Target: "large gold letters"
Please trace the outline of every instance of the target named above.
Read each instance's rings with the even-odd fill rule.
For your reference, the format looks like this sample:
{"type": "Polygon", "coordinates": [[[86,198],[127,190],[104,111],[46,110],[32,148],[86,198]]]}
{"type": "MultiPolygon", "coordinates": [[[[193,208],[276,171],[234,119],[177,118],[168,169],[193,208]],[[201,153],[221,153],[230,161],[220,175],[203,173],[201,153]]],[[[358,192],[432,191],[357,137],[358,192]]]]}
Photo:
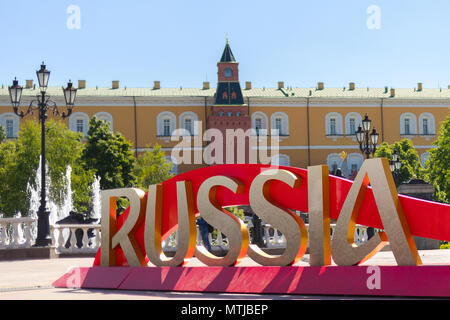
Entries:
{"type": "Polygon", "coordinates": [[[211,225],[217,228],[221,232],[227,236],[229,244],[229,249],[227,254],[223,257],[218,257],[207,251],[205,247],[201,246],[197,246],[195,256],[202,262],[211,266],[229,266],[237,264],[245,257],[248,249],[249,241],[249,236],[247,228],[243,221],[231,213],[221,207],[216,200],[216,195],[217,187],[225,187],[236,193],[241,193],[243,189],[242,183],[235,179],[223,176],[215,176],[205,180],[200,187],[198,191],[197,202],[197,206],[201,216],[211,225]]]}
{"type": "Polygon", "coordinates": [[[180,181],[176,183],[178,207],[177,213],[178,217],[178,226],[177,233],[178,241],[177,250],[174,257],[169,259],[164,255],[161,245],[162,209],[163,190],[162,185],[151,185],[149,188],[145,221],[145,230],[144,234],[145,248],[148,259],[157,266],[180,266],[185,264],[194,255],[196,242],[196,230],[194,206],[191,183],[186,181],[180,181]]]}
{"type": "Polygon", "coordinates": [[[291,265],[299,261],[306,251],[308,238],[308,233],[303,221],[294,213],[289,210],[274,204],[270,196],[270,185],[273,180],[280,180],[294,188],[299,186],[301,182],[300,178],[294,174],[286,170],[269,169],[259,174],[253,181],[250,188],[249,195],[250,205],[258,216],[265,221],[282,232],[286,239],[286,248],[282,255],[278,256],[274,256],[267,254],[256,245],[250,245],[248,252],[250,258],[262,265],[275,266],[291,265]]]}
{"type": "MultiPolygon", "coordinates": [[[[244,186],[238,179],[222,176],[214,176],[203,181],[197,192],[197,207],[201,217],[228,237],[229,249],[224,257],[219,257],[209,252],[202,246],[196,246],[195,201],[190,181],[176,181],[178,227],[177,232],[178,240],[177,251],[173,258],[166,257],[162,249],[163,191],[162,185],[150,185],[147,201],[143,190],[131,188],[117,189],[101,191],[102,209],[101,239],[102,243],[100,261],[101,266],[114,266],[116,262],[115,250],[120,246],[129,265],[134,266],[146,266],[145,257],[134,235],[145,219],[144,234],[145,251],[150,262],[158,266],[181,266],[195,255],[202,262],[210,266],[229,266],[236,265],[247,255],[257,263],[270,266],[279,266],[295,264],[305,254],[308,241],[308,232],[302,220],[296,214],[274,202],[269,192],[273,181],[278,180],[294,188],[299,187],[301,180],[297,175],[287,170],[267,169],[254,178],[248,192],[250,205],[259,217],[282,232],[286,239],[286,250],[279,256],[269,255],[255,245],[249,245],[249,236],[247,228],[243,221],[221,207],[216,197],[221,195],[217,190],[239,194],[243,192],[244,186]],[[131,203],[128,215],[121,228],[117,231],[116,218],[116,202],[118,197],[127,197],[131,203]]],[[[308,198],[310,250],[310,264],[316,266],[331,265],[331,256],[337,265],[354,265],[362,263],[374,255],[389,241],[392,250],[398,265],[420,265],[421,261],[398,197],[387,159],[375,158],[364,162],[344,202],[336,224],[333,239],[330,244],[330,199],[328,166],[313,166],[308,168],[308,198]],[[355,227],[365,195],[371,184],[374,198],[385,232],[379,232],[366,243],[358,246],[354,242],[355,227]]]]}
{"type": "Polygon", "coordinates": [[[398,265],[419,265],[421,262],[419,255],[400,204],[391,172],[390,172],[388,160],[384,158],[375,158],[364,162],[345,200],[337,221],[332,243],[332,256],[336,264],[341,265],[353,265],[362,263],[371,257],[377,252],[389,241],[392,250],[398,265]],[[354,230],[360,207],[369,184],[370,182],[375,200],[386,234],[383,231],[375,235],[365,244],[358,246],[354,245],[354,230]]]}
{"type": "Polygon", "coordinates": [[[330,265],[331,263],[330,225],[329,190],[329,171],[328,166],[324,165],[308,167],[308,203],[309,225],[309,243],[310,265],[317,266],[330,265]]]}
{"type": "Polygon", "coordinates": [[[130,266],[146,266],[145,258],[134,236],[135,232],[143,220],[145,212],[145,194],[143,190],[132,188],[124,188],[122,189],[114,189],[101,191],[102,205],[102,236],[101,265],[106,266],[115,265],[115,256],[112,251],[119,243],[130,266]],[[117,197],[127,197],[130,203],[130,210],[128,216],[123,225],[116,234],[116,204],[117,197]],[[111,236],[111,232],[115,233],[111,236]]]}

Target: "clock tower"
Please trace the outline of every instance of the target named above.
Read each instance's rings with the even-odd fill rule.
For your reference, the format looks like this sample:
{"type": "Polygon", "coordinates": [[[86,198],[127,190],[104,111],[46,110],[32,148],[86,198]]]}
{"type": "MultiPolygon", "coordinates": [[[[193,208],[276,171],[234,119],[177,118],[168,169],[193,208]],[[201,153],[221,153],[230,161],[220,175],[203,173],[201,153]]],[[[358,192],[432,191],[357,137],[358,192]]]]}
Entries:
{"type": "Polygon", "coordinates": [[[215,97],[215,103],[211,106],[207,120],[207,128],[214,128],[221,131],[223,138],[224,146],[223,153],[224,159],[223,163],[229,163],[231,158],[226,156],[227,147],[234,149],[234,155],[230,157],[236,159],[232,163],[238,163],[237,155],[245,154],[245,162],[248,163],[248,154],[249,138],[246,138],[246,145],[245,150],[239,150],[236,141],[226,141],[226,130],[231,129],[235,130],[242,129],[244,133],[251,128],[251,119],[249,113],[248,107],[245,103],[239,81],[238,63],[235,59],[227,39],[225,47],[220,60],[217,64],[218,70],[218,82],[215,97]],[[230,146],[234,143],[234,147],[230,146]]]}

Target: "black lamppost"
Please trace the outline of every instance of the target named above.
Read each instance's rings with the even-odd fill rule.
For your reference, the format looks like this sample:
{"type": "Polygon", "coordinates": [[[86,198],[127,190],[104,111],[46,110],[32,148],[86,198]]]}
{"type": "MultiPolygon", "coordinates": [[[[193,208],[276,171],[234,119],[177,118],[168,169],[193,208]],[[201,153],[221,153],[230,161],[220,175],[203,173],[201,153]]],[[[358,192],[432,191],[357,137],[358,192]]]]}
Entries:
{"type": "Polygon", "coordinates": [[[369,134],[371,126],[371,121],[366,113],[364,120],[362,120],[362,126],[363,127],[359,126],[357,131],[355,132],[357,140],[359,144],[361,152],[365,155],[368,160],[370,158],[370,154],[374,155],[377,147],[379,135],[373,127],[371,134],[369,134]]]}
{"type": "MultiPolygon", "coordinates": [[[[366,113],[362,122],[362,126],[363,127],[359,126],[357,131],[355,132],[357,140],[359,144],[360,150],[366,156],[366,160],[370,158],[370,154],[374,155],[377,148],[378,140],[379,136],[374,127],[369,135],[371,125],[371,121],[366,113]]],[[[367,230],[368,240],[375,234],[374,228],[368,226],[367,230]]]]}
{"type": "Polygon", "coordinates": [[[398,152],[395,150],[393,153],[392,158],[393,159],[389,161],[390,167],[394,180],[397,185],[398,182],[398,171],[401,167],[401,161],[400,161],[398,152]]]}
{"type": "Polygon", "coordinates": [[[35,99],[31,101],[26,111],[19,111],[23,88],[19,85],[17,80],[15,79],[12,86],[9,86],[9,92],[13,109],[15,114],[22,118],[30,114],[36,109],[39,113],[39,119],[41,124],[41,193],[40,206],[37,213],[38,219],[37,239],[34,246],[46,246],[50,245],[52,241],[50,235],[49,216],[50,212],[47,208],[46,197],[46,187],[45,180],[46,174],[45,165],[46,161],[45,150],[45,122],[47,118],[47,111],[51,110],[54,116],[60,116],[64,119],[71,115],[75,100],[77,88],[76,90],[70,81],[67,86],[63,91],[67,108],[67,112],[60,113],[55,102],[50,100],[50,96],[46,94],[50,73],[43,62],[40,69],[36,71],[40,89],[40,94],[37,95],[35,99]]]}

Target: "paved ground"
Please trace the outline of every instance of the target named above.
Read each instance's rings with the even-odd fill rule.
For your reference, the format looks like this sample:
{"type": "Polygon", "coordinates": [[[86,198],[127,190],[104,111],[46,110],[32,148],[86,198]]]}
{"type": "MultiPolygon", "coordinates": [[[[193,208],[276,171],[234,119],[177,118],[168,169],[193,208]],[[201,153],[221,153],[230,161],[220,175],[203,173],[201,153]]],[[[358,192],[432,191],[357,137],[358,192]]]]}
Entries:
{"type": "MultiPolygon", "coordinates": [[[[366,299],[362,297],[313,296],[287,295],[230,294],[196,293],[162,292],[148,292],[105,290],[89,290],[53,288],[50,284],[68,271],[72,267],[88,267],[92,265],[93,257],[87,258],[70,258],[5,261],[0,261],[0,300],[33,300],[37,299],[52,300],[126,300],[131,299],[135,300],[148,299],[153,300],[166,299],[200,300],[223,299],[227,300],[242,299],[256,300],[261,299],[333,299],[366,299]]],[[[424,250],[419,252],[424,264],[450,264],[450,250],[424,250]]],[[[377,254],[371,259],[364,265],[395,265],[395,260],[391,251],[385,251],[377,254]]],[[[257,265],[248,258],[243,261],[242,265],[257,265]]],[[[306,255],[298,265],[308,265],[308,256],[306,255]]],[[[198,260],[194,259],[187,266],[202,265],[198,260]]]]}

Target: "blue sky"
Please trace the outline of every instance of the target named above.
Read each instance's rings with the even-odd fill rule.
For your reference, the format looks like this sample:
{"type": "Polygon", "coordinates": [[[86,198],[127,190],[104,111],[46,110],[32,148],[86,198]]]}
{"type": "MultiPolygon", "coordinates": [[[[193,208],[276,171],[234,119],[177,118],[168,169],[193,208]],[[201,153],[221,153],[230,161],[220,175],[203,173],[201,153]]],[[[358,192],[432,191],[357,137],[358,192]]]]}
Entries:
{"type": "Polygon", "coordinates": [[[199,87],[206,79],[215,87],[217,80],[217,62],[220,58],[227,34],[234,54],[239,63],[240,82],[251,81],[255,87],[276,87],[277,81],[284,81],[286,86],[301,87],[315,86],[318,81],[323,81],[327,87],[343,87],[352,81],[362,87],[414,87],[417,82],[423,82],[425,88],[447,87],[450,83],[450,0],[421,1],[411,0],[373,0],[313,1],[285,0],[281,1],[251,0],[244,1],[228,0],[171,1],[135,0],[120,1],[50,0],[34,1],[0,1],[0,27],[3,32],[2,47],[0,51],[0,84],[9,84],[16,75],[23,85],[26,78],[36,80],[35,71],[44,59],[51,72],[50,85],[57,86],[65,84],[69,80],[87,79],[87,86],[110,86],[112,80],[121,80],[121,86],[136,87],[151,87],[154,80],[159,80],[164,87],[199,87]],[[71,4],[80,8],[80,29],[69,29],[66,22],[72,15],[66,11],[71,4]],[[366,22],[373,16],[366,11],[373,4],[380,9],[380,29],[369,29],[366,22]]]}

